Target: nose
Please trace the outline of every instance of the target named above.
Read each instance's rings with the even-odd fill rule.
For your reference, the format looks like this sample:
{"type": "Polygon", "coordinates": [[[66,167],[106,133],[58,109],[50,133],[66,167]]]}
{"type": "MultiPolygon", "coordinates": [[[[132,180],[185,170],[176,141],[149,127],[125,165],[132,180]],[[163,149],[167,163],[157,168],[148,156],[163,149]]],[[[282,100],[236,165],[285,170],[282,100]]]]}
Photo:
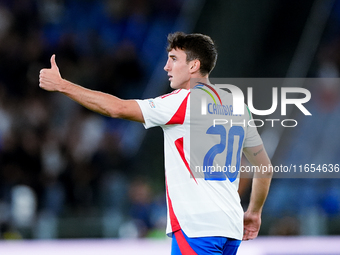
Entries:
{"type": "Polygon", "coordinates": [[[168,72],[170,69],[169,60],[168,60],[165,65],[164,68],[164,70],[168,72]]]}

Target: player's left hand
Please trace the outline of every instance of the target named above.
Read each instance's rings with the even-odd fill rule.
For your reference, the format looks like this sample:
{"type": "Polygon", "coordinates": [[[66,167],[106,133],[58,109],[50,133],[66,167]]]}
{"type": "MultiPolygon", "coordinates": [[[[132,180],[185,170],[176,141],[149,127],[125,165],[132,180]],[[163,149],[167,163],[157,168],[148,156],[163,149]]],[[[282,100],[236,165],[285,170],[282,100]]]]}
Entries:
{"type": "Polygon", "coordinates": [[[256,238],[258,235],[261,223],[261,213],[257,213],[246,211],[244,215],[244,228],[243,241],[250,240],[256,238]]]}

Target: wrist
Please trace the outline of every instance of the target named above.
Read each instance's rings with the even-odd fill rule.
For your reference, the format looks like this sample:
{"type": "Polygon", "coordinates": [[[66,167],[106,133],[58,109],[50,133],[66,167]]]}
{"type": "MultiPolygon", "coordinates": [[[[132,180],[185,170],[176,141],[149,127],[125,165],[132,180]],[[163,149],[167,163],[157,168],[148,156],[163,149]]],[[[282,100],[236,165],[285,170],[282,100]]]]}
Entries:
{"type": "Polygon", "coordinates": [[[58,89],[59,92],[66,94],[68,90],[69,84],[69,82],[68,81],[63,79],[64,78],[60,78],[58,89]]]}
{"type": "Polygon", "coordinates": [[[262,208],[256,208],[248,207],[247,211],[246,212],[250,214],[254,214],[255,215],[256,214],[261,215],[262,211],[262,208]]]}

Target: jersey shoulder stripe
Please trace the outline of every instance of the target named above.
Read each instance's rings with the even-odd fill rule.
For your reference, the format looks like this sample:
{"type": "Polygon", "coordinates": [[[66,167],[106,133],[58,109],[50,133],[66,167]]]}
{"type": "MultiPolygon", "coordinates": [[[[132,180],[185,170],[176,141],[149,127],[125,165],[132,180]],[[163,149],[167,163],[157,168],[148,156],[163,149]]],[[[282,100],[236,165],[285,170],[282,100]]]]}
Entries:
{"type": "Polygon", "coordinates": [[[188,98],[190,94],[189,92],[188,94],[183,101],[176,112],[172,117],[166,124],[166,125],[177,124],[183,124],[185,119],[186,110],[187,108],[188,98]]]}

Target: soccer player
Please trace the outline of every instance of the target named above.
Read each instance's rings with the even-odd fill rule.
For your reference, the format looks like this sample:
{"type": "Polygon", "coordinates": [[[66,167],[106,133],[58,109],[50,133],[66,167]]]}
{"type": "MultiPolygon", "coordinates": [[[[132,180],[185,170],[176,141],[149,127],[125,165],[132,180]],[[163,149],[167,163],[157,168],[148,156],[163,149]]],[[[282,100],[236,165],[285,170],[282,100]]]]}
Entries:
{"type": "MultiPolygon", "coordinates": [[[[172,254],[236,254],[241,241],[257,238],[261,223],[261,213],[269,188],[271,180],[271,173],[255,173],[253,180],[250,202],[247,211],[243,213],[238,192],[239,178],[235,178],[235,172],[212,172],[202,171],[202,176],[198,175],[191,166],[191,160],[201,165],[211,166],[222,159],[218,154],[226,155],[227,161],[218,162],[220,166],[233,167],[237,174],[239,170],[242,150],[252,165],[270,167],[271,164],[256,128],[248,125],[215,125],[207,128],[198,119],[190,118],[190,100],[194,100],[190,92],[194,90],[204,93],[210,89],[219,97],[222,106],[230,103],[230,93],[218,89],[209,83],[208,77],[216,62],[217,52],[214,44],[210,37],[200,34],[185,34],[180,32],[168,35],[168,59],[164,68],[168,75],[173,92],[153,99],[141,100],[124,100],[108,94],[88,89],[75,84],[62,78],[55,60],[55,54],[51,58],[51,68],[40,70],[40,87],[48,91],[56,91],[64,94],[89,109],[107,116],[141,122],[147,128],[158,126],[162,127],[164,134],[166,193],[168,209],[167,234],[172,237],[172,254]],[[190,147],[190,135],[191,131],[203,132],[204,140],[196,154],[196,150],[190,147]],[[197,80],[194,88],[191,84],[191,80],[197,80]]],[[[225,110],[224,115],[237,123],[246,123],[251,119],[251,115],[237,116],[225,110]]]]}

